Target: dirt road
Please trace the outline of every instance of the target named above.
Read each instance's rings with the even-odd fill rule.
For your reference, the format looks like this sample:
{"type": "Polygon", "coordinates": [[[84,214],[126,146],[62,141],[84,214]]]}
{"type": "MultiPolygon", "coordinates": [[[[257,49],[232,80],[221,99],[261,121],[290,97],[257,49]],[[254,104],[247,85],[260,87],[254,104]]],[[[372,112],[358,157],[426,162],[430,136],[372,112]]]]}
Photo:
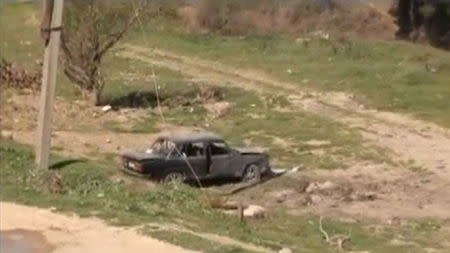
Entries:
{"type": "Polygon", "coordinates": [[[186,252],[194,252],[152,238],[147,236],[139,235],[135,230],[109,226],[100,220],[92,218],[81,218],[77,216],[72,216],[57,214],[47,210],[10,203],[0,202],[0,228],[2,240],[1,252],[22,253],[46,253],[53,249],[55,253],[77,253],[81,252],[88,253],[94,253],[103,252],[116,253],[131,252],[135,253],[142,252],[165,252],[169,253],[186,252]],[[19,245],[15,245],[13,241],[26,240],[19,245]],[[10,247],[9,250],[3,247],[10,247]]]}

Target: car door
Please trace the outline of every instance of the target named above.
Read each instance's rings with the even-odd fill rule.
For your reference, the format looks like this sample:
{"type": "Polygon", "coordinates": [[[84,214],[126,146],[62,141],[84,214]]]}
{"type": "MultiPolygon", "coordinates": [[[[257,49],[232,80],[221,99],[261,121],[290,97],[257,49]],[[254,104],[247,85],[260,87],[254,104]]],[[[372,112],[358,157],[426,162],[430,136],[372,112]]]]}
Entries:
{"type": "Polygon", "coordinates": [[[207,151],[209,167],[209,177],[230,177],[234,175],[231,167],[230,169],[231,162],[233,155],[226,143],[222,142],[210,142],[207,147],[207,151]]]}
{"type": "Polygon", "coordinates": [[[190,177],[195,178],[195,175],[191,174],[193,169],[195,173],[200,179],[206,176],[208,171],[208,166],[206,156],[206,150],[204,142],[197,142],[195,143],[188,143],[184,145],[183,150],[183,155],[187,161],[187,167],[188,173],[185,174],[192,176],[190,177]],[[190,169],[189,165],[192,167],[190,169]]]}

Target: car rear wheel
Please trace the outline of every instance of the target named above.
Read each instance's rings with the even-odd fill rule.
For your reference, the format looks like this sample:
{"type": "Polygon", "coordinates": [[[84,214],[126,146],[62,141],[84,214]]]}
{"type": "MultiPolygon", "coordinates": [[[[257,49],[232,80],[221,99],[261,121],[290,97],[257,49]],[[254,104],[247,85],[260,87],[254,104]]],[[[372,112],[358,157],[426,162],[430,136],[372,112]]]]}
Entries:
{"type": "Polygon", "coordinates": [[[261,169],[255,164],[251,164],[246,168],[242,177],[242,181],[247,182],[259,182],[261,179],[261,169]]]}
{"type": "Polygon", "coordinates": [[[164,177],[163,182],[166,184],[171,184],[180,183],[184,182],[186,178],[184,174],[180,172],[171,172],[164,177]]]}

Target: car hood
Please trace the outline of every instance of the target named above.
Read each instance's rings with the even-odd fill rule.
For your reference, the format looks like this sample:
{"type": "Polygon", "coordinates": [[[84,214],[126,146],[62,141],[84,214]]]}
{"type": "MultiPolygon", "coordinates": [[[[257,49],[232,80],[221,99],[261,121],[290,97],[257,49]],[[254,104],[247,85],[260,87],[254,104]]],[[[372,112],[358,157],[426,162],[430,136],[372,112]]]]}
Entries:
{"type": "Polygon", "coordinates": [[[239,148],[235,148],[235,150],[242,154],[260,154],[264,153],[264,150],[260,148],[255,148],[241,147],[237,147],[239,148]]]}
{"type": "Polygon", "coordinates": [[[142,150],[138,151],[130,151],[122,153],[122,156],[125,157],[136,160],[140,160],[157,159],[163,159],[164,157],[164,155],[156,153],[147,152],[146,150],[142,150]]]}

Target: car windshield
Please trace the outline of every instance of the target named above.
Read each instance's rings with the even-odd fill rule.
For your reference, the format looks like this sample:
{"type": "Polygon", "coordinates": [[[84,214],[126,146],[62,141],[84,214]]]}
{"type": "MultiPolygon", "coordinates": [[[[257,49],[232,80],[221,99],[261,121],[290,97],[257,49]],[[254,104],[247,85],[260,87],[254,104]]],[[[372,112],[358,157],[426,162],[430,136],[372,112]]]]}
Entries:
{"type": "Polygon", "coordinates": [[[148,153],[154,153],[158,154],[167,155],[173,150],[176,145],[172,142],[168,140],[164,139],[160,139],[156,141],[155,141],[149,150],[145,151],[148,153]]]}

